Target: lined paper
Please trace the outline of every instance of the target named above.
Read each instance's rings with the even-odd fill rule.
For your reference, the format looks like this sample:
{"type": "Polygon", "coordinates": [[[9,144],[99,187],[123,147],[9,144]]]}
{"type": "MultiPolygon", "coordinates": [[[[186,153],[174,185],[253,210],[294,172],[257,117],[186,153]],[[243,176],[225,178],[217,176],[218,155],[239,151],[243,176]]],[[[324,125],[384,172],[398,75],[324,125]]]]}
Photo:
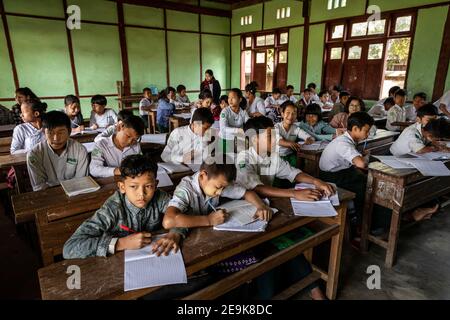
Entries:
{"type": "Polygon", "coordinates": [[[159,188],[164,187],[173,186],[173,183],[171,179],[167,173],[164,169],[159,169],[157,173],[158,186],[159,188]]]}

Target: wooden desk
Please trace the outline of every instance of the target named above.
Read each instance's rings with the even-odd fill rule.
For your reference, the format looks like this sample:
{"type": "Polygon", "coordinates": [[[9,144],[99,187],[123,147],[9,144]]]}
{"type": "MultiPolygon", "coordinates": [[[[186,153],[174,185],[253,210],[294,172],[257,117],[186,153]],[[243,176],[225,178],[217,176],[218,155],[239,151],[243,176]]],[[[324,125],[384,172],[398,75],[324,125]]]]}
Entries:
{"type": "Polygon", "coordinates": [[[415,123],[415,122],[408,121],[406,122],[393,122],[391,125],[393,126],[400,127],[400,132],[401,132],[408,127],[415,123]]]}
{"type": "Polygon", "coordinates": [[[99,136],[99,132],[95,131],[91,131],[93,132],[85,132],[81,134],[79,134],[71,135],[70,138],[71,138],[79,142],[79,143],[83,143],[94,142],[95,136],[96,138],[98,134],[99,136]]]}
{"type": "Polygon", "coordinates": [[[169,120],[169,132],[171,132],[176,128],[183,126],[189,125],[190,121],[190,119],[185,118],[174,115],[175,116],[170,117],[169,120]]]}
{"type": "Polygon", "coordinates": [[[19,153],[21,154],[16,154],[10,155],[12,154],[4,155],[0,155],[0,169],[8,169],[13,166],[21,166],[26,165],[26,153],[19,153]]]}
{"type": "Polygon", "coordinates": [[[13,131],[16,126],[15,124],[10,124],[12,125],[0,125],[0,137],[11,137],[13,133],[13,131]]]}
{"type": "MultiPolygon", "coordinates": [[[[270,270],[306,251],[307,257],[311,257],[313,248],[319,244],[331,239],[331,244],[328,273],[316,268],[316,272],[327,282],[326,294],[331,300],[336,297],[347,206],[348,201],[354,197],[354,193],[339,189],[341,204],[337,210],[339,215],[334,218],[323,218],[319,219],[293,216],[291,207],[288,199],[275,199],[271,205],[283,210],[275,215],[264,233],[244,233],[215,231],[211,228],[197,228],[193,229],[182,245],[183,256],[186,268],[187,274],[191,275],[223,260],[305,225],[316,231],[314,235],[255,264],[187,297],[191,299],[213,299],[270,270]]],[[[95,258],[67,260],[50,265],[38,271],[42,298],[46,300],[57,299],[136,299],[154,291],[159,288],[149,288],[124,292],[124,254],[122,252],[107,258],[95,258]],[[80,266],[82,276],[81,290],[69,290],[66,285],[67,277],[67,268],[70,264],[80,266]]]]}
{"type": "Polygon", "coordinates": [[[12,139],[12,137],[1,137],[0,140],[0,153],[1,155],[5,155],[10,154],[10,150],[12,139]]]}
{"type": "MultiPolygon", "coordinates": [[[[450,177],[423,177],[421,173],[414,169],[406,169],[402,170],[394,169],[380,162],[375,162],[370,164],[369,169],[363,218],[362,234],[361,239],[361,248],[365,253],[368,249],[368,241],[372,242],[386,249],[386,254],[385,263],[386,267],[391,268],[395,262],[397,246],[401,220],[401,216],[404,212],[412,210],[428,202],[437,197],[450,193],[450,177]],[[374,203],[393,210],[388,241],[381,240],[371,235],[370,235],[372,216],[372,212],[374,203]]],[[[450,168],[450,160],[446,165],[450,168]]]]}

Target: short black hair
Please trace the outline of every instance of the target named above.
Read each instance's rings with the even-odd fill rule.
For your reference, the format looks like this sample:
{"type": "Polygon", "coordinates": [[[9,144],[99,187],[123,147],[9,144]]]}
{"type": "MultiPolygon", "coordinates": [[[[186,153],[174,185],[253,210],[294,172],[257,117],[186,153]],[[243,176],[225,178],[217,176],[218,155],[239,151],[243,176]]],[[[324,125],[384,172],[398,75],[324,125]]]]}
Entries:
{"type": "Polygon", "coordinates": [[[184,85],[180,84],[181,85],[178,85],[176,89],[178,93],[180,93],[184,90],[186,90],[186,87],[184,85]]]}
{"type": "Polygon", "coordinates": [[[318,96],[320,97],[324,96],[324,95],[329,93],[328,90],[323,90],[319,92],[318,96]]]}
{"type": "Polygon", "coordinates": [[[424,130],[432,134],[434,138],[441,139],[450,139],[450,121],[444,118],[438,118],[440,119],[435,119],[429,122],[423,129],[424,130]]]}
{"type": "Polygon", "coordinates": [[[238,98],[241,98],[242,100],[243,96],[242,91],[238,88],[233,88],[229,91],[232,92],[233,92],[237,94],[238,98]]]}
{"type": "Polygon", "coordinates": [[[79,106],[80,102],[79,98],[74,95],[67,95],[64,99],[64,105],[67,106],[68,106],[72,104],[77,103],[79,106]]]}
{"type": "Polygon", "coordinates": [[[402,89],[400,89],[396,91],[394,97],[400,96],[402,97],[406,97],[407,95],[406,91],[402,89]]]}
{"type": "Polygon", "coordinates": [[[199,99],[209,99],[207,98],[213,99],[213,96],[211,90],[208,89],[204,89],[199,95],[199,99]]]}
{"type": "Polygon", "coordinates": [[[200,167],[200,171],[204,171],[208,174],[208,179],[216,177],[223,175],[229,183],[235,181],[236,177],[236,167],[233,161],[225,159],[223,162],[219,163],[213,158],[209,157],[210,158],[205,159],[200,167]]]}
{"type": "Polygon", "coordinates": [[[267,130],[265,129],[274,127],[274,123],[273,122],[270,118],[263,116],[259,117],[255,117],[248,120],[244,125],[244,130],[246,133],[251,130],[252,130],[258,134],[259,134],[261,130],[267,130]]]}
{"type": "Polygon", "coordinates": [[[214,77],[213,71],[211,69],[207,69],[205,72],[205,74],[209,74],[211,77],[214,77]]]}
{"type": "Polygon", "coordinates": [[[282,93],[280,89],[278,88],[273,88],[272,93],[273,94],[281,94],[282,93]]]}
{"type": "Polygon", "coordinates": [[[197,108],[194,112],[192,116],[191,122],[193,123],[196,121],[201,121],[202,123],[203,124],[208,123],[212,125],[215,122],[214,119],[213,115],[209,108],[197,108]]]}
{"type": "Polygon", "coordinates": [[[296,110],[297,110],[297,106],[292,101],[288,100],[284,102],[283,102],[280,107],[281,108],[281,112],[284,113],[284,111],[285,111],[287,107],[292,107],[296,110]]]}
{"type": "Polygon", "coordinates": [[[130,110],[124,109],[120,111],[119,112],[117,116],[118,121],[122,121],[133,115],[133,112],[130,110]]]}
{"type": "Polygon", "coordinates": [[[426,101],[427,99],[427,94],[423,92],[419,92],[415,94],[413,98],[414,99],[418,98],[418,97],[426,101]]]}
{"type": "Polygon", "coordinates": [[[168,86],[166,90],[167,90],[167,94],[169,94],[171,92],[176,92],[175,88],[174,88],[170,86],[168,86]]]}
{"type": "Polygon", "coordinates": [[[107,104],[107,100],[105,96],[101,95],[94,95],[91,99],[91,104],[96,104],[104,106],[108,105],[107,104]]]}
{"type": "Polygon", "coordinates": [[[152,161],[148,156],[139,154],[130,155],[123,159],[120,165],[120,169],[121,177],[124,179],[128,177],[133,178],[148,172],[153,174],[156,180],[157,176],[158,167],[156,163],[152,161]]]}
{"type": "Polygon", "coordinates": [[[122,121],[122,123],[124,127],[134,129],[139,136],[141,136],[144,134],[145,130],[145,125],[141,117],[135,116],[136,115],[132,115],[122,121]]]}
{"type": "Polygon", "coordinates": [[[16,89],[15,93],[18,94],[24,95],[25,97],[29,99],[40,100],[34,92],[28,87],[23,87],[16,89]]]}
{"type": "Polygon", "coordinates": [[[252,95],[256,95],[257,89],[256,83],[254,82],[252,82],[250,83],[245,86],[245,90],[246,92],[250,92],[252,95]]]}
{"type": "Polygon", "coordinates": [[[388,96],[393,96],[396,92],[397,91],[401,89],[399,86],[395,86],[391,87],[388,94],[390,95],[388,96]]]}
{"type": "Polygon", "coordinates": [[[312,89],[310,88],[315,89],[317,88],[315,87],[317,87],[315,83],[309,83],[307,86],[307,88],[312,89]]]}
{"type": "Polygon", "coordinates": [[[71,132],[71,122],[69,118],[65,113],[58,111],[50,111],[42,116],[42,128],[51,130],[57,127],[66,127],[69,133],[71,132]]]}
{"type": "Polygon", "coordinates": [[[317,115],[318,117],[318,122],[322,120],[322,113],[321,108],[318,104],[314,103],[309,105],[308,105],[305,110],[305,116],[309,114],[313,115],[317,115]]]}
{"type": "Polygon", "coordinates": [[[303,91],[303,93],[307,92],[311,93],[312,92],[310,88],[305,88],[303,91]]]}
{"type": "Polygon", "coordinates": [[[430,103],[423,106],[417,111],[417,117],[422,118],[425,116],[438,116],[439,114],[437,109],[434,105],[430,103]]]}
{"type": "Polygon", "coordinates": [[[286,90],[294,90],[294,86],[290,85],[289,84],[286,88],[286,90]]]}
{"type": "Polygon", "coordinates": [[[347,126],[347,128],[350,132],[355,126],[361,129],[366,125],[369,125],[369,127],[372,127],[374,123],[374,120],[368,113],[364,112],[356,112],[349,116],[347,126]]]}
{"type": "Polygon", "coordinates": [[[339,96],[339,98],[344,98],[342,97],[350,96],[350,93],[347,91],[340,91],[339,96]]]}
{"type": "Polygon", "coordinates": [[[148,92],[152,93],[152,92],[151,88],[147,87],[146,86],[143,90],[143,93],[148,92]]]}
{"type": "Polygon", "coordinates": [[[340,85],[336,85],[332,87],[332,91],[333,90],[340,92],[342,91],[342,87],[340,85]]]}
{"type": "Polygon", "coordinates": [[[365,106],[365,105],[364,101],[360,98],[356,96],[351,96],[347,101],[346,106],[345,104],[344,112],[349,113],[349,108],[350,104],[352,101],[357,100],[359,102],[360,106],[360,111],[366,111],[365,106]]]}
{"type": "Polygon", "coordinates": [[[228,103],[228,96],[226,95],[222,95],[221,97],[220,95],[219,102],[226,101],[224,102],[228,103]]]}
{"type": "Polygon", "coordinates": [[[393,97],[389,97],[384,101],[383,105],[388,105],[388,104],[392,106],[396,105],[395,104],[395,101],[393,97]]]}

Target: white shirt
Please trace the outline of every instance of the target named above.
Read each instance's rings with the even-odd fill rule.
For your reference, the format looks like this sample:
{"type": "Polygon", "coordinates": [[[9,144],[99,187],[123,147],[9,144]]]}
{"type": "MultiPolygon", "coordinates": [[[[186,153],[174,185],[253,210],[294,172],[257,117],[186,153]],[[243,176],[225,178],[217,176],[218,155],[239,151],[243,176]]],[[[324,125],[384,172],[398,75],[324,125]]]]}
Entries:
{"type": "Polygon", "coordinates": [[[237,168],[237,178],[236,180],[248,190],[252,190],[260,185],[272,186],[275,177],[289,180],[290,182],[294,182],[296,177],[302,171],[289,165],[289,163],[281,158],[276,152],[271,153],[271,155],[263,157],[257,154],[256,150],[252,147],[248,149],[240,152],[237,158],[236,164],[237,168]]]}
{"type": "Polygon", "coordinates": [[[424,138],[422,134],[422,127],[420,123],[415,123],[404,130],[396,141],[391,145],[390,152],[395,156],[399,156],[404,155],[410,153],[415,153],[427,146],[424,138]]]}
{"type": "Polygon", "coordinates": [[[310,135],[296,125],[295,124],[291,125],[287,132],[282,123],[275,123],[276,139],[279,150],[278,151],[280,156],[286,156],[294,152],[289,148],[283,147],[279,145],[279,141],[282,139],[289,141],[296,141],[299,139],[304,141],[311,137],[310,135]]]}
{"type": "Polygon", "coordinates": [[[141,149],[139,143],[126,148],[122,151],[120,150],[114,145],[113,140],[114,135],[107,138],[103,138],[95,142],[95,146],[91,154],[91,162],[89,167],[91,175],[94,177],[109,177],[114,176],[114,170],[119,167],[123,159],[127,156],[137,154],[141,154],[141,149]]]}
{"type": "MultiPolygon", "coordinates": [[[[439,100],[434,103],[435,106],[439,109],[441,104],[445,105],[448,111],[450,112],[450,90],[446,92],[439,100]]],[[[441,112],[440,109],[439,112],[441,112]]]]}
{"type": "Polygon", "coordinates": [[[361,155],[356,148],[356,144],[348,132],[338,137],[329,143],[324,150],[321,156],[319,164],[320,170],[327,172],[336,172],[350,168],[353,164],[353,159],[361,155]]]}
{"type": "Polygon", "coordinates": [[[406,107],[405,105],[406,116],[406,120],[409,121],[416,121],[417,115],[417,109],[413,106],[415,105],[407,105],[406,107]]]}
{"type": "Polygon", "coordinates": [[[278,99],[274,99],[274,97],[272,96],[268,96],[270,97],[267,97],[265,101],[264,101],[266,110],[267,109],[271,109],[271,108],[276,105],[281,106],[285,101],[284,97],[282,96],[278,99]]]}
{"type": "Polygon", "coordinates": [[[93,111],[91,111],[90,123],[90,127],[91,126],[95,124],[100,128],[105,128],[116,123],[117,121],[117,115],[114,110],[107,108],[106,108],[104,113],[101,115],[99,115],[93,111]]]}
{"type": "Polygon", "coordinates": [[[88,155],[84,146],[78,142],[72,139],[68,139],[66,147],[61,155],[56,154],[46,140],[39,143],[27,154],[27,166],[33,191],[42,190],[54,186],[59,185],[61,181],[67,180],[78,177],[83,177],[88,175],[88,155]]]}
{"type": "Polygon", "coordinates": [[[13,132],[11,145],[10,150],[11,154],[25,153],[29,151],[36,145],[42,141],[45,141],[45,135],[43,129],[38,129],[34,127],[31,123],[25,123],[18,125],[14,128],[13,132]]]}
{"type": "Polygon", "coordinates": [[[178,95],[177,94],[176,100],[173,101],[174,104],[177,108],[186,107],[190,105],[190,101],[188,96],[186,95],[182,97],[178,95]]]}
{"type": "Polygon", "coordinates": [[[233,140],[237,134],[243,127],[244,123],[248,121],[249,117],[247,111],[240,109],[237,114],[232,110],[230,105],[222,110],[220,117],[220,138],[227,140],[233,140]]]}
{"type": "MultiPolygon", "coordinates": [[[[173,196],[168,205],[177,208],[184,213],[187,213],[193,215],[206,215],[213,211],[212,207],[216,208],[219,204],[219,197],[211,198],[205,195],[199,184],[199,179],[200,171],[191,176],[184,177],[175,189],[173,196]]],[[[231,183],[225,188],[224,188],[220,196],[232,199],[242,199],[245,195],[246,189],[235,183],[231,183]]]]}
{"type": "Polygon", "coordinates": [[[214,149],[215,143],[211,143],[211,141],[217,142],[218,140],[216,129],[211,128],[206,131],[203,137],[194,133],[189,125],[186,126],[178,127],[171,132],[166,145],[161,155],[162,160],[166,162],[183,163],[183,156],[194,151],[195,154],[193,163],[199,164],[210,155],[214,149]]]}
{"type": "Polygon", "coordinates": [[[387,115],[387,119],[386,128],[390,131],[399,131],[400,127],[390,125],[395,122],[405,122],[406,120],[406,112],[405,108],[396,105],[392,107],[388,111],[387,115]]]}
{"type": "Polygon", "coordinates": [[[248,104],[247,110],[248,114],[252,114],[258,112],[265,116],[266,112],[264,100],[259,97],[255,97],[254,101],[250,104],[248,104]]]}
{"type": "Polygon", "coordinates": [[[139,114],[142,116],[148,115],[148,111],[143,110],[143,107],[149,107],[153,104],[152,103],[149,99],[145,98],[144,98],[140,101],[139,106],[139,114]]]}
{"type": "Polygon", "coordinates": [[[368,112],[368,114],[373,117],[378,116],[385,117],[387,113],[383,104],[375,104],[368,112]]]}
{"type": "Polygon", "coordinates": [[[298,99],[293,95],[292,94],[289,98],[287,95],[283,95],[283,100],[288,101],[288,100],[294,103],[295,105],[298,101],[298,99]]]}
{"type": "Polygon", "coordinates": [[[104,131],[100,133],[95,137],[94,142],[96,142],[102,138],[109,137],[116,133],[117,131],[117,123],[114,125],[110,126],[104,130],[104,131]]]}
{"type": "Polygon", "coordinates": [[[321,101],[316,101],[318,102],[314,102],[317,103],[320,107],[322,112],[327,112],[332,110],[333,106],[334,106],[332,102],[326,102],[325,104],[321,101]]]}

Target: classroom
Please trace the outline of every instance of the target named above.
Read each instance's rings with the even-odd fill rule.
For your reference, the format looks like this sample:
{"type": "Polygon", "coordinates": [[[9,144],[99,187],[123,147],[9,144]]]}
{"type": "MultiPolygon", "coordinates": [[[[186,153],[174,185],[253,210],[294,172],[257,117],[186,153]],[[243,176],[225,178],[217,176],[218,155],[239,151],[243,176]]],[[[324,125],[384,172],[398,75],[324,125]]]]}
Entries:
{"type": "MultiPolygon", "coordinates": [[[[0,0],[0,253],[8,261],[0,266],[0,300],[183,300],[178,314],[210,313],[211,307],[191,305],[187,300],[229,301],[346,300],[450,300],[450,278],[448,274],[450,223],[450,0],[125,0],[0,0]]],[[[259,306],[266,314],[271,306],[263,303],[259,306]]]]}

